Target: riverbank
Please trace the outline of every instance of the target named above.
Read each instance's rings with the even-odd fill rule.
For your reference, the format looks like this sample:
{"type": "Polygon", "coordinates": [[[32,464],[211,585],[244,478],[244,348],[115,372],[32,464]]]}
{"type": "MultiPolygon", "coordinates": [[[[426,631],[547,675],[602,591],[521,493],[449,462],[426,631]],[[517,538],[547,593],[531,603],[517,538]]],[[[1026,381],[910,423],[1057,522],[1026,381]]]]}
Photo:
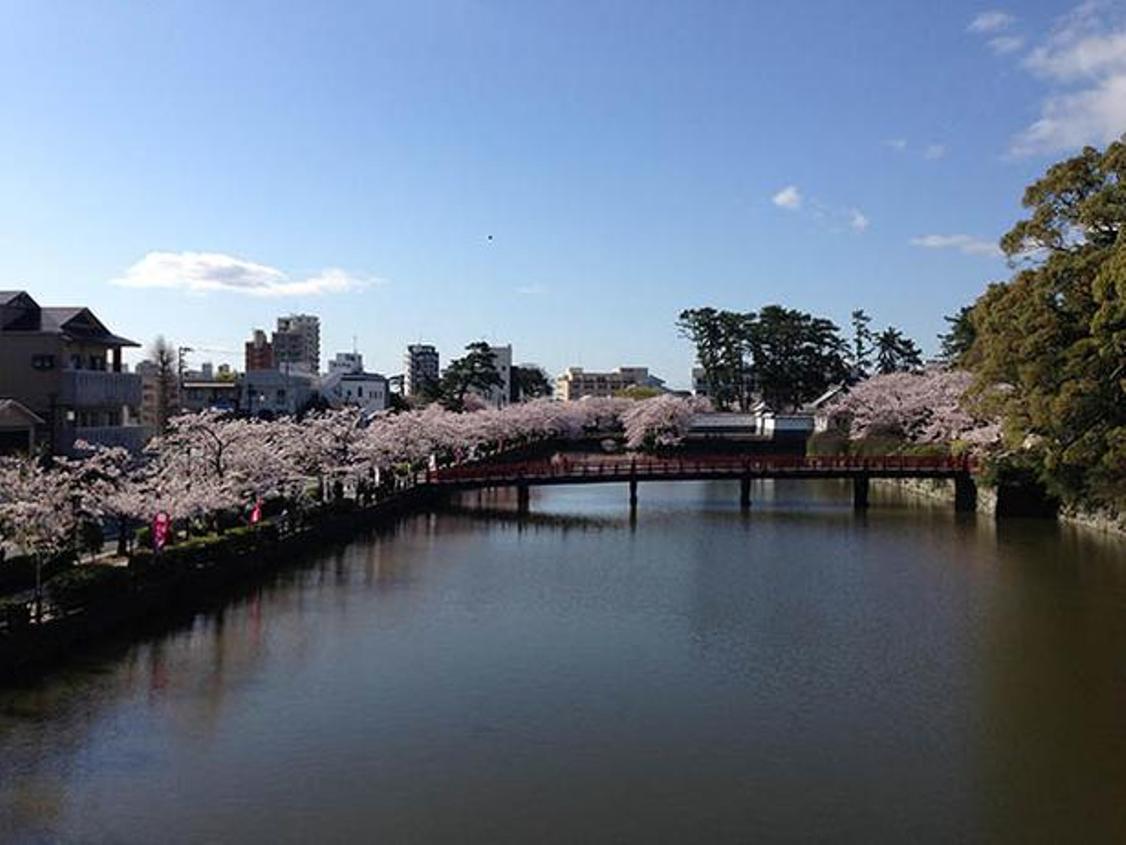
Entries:
{"type": "Polygon", "coordinates": [[[170,547],[162,556],[144,552],[133,555],[128,567],[113,567],[103,564],[79,564],[63,573],[74,583],[56,591],[57,601],[41,621],[35,621],[29,606],[19,612],[11,605],[0,623],[0,682],[42,672],[70,656],[76,648],[175,610],[191,610],[240,582],[283,568],[326,542],[350,538],[362,531],[388,525],[403,517],[433,505],[440,494],[430,487],[418,486],[400,491],[387,499],[362,507],[348,500],[302,513],[299,524],[266,521],[252,530],[234,530],[214,537],[190,539],[170,547]]]}
{"type": "MultiPolygon", "coordinates": [[[[1103,510],[1091,510],[1065,505],[1060,507],[1056,516],[1059,521],[1094,531],[1126,537],[1126,514],[1103,510]]],[[[911,495],[951,503],[955,500],[953,481],[938,479],[873,479],[873,487],[902,491],[911,495]]],[[[994,517],[998,516],[998,489],[978,484],[976,509],[978,513],[994,517]]],[[[1014,512],[1002,515],[1019,515],[1014,512]]]]}

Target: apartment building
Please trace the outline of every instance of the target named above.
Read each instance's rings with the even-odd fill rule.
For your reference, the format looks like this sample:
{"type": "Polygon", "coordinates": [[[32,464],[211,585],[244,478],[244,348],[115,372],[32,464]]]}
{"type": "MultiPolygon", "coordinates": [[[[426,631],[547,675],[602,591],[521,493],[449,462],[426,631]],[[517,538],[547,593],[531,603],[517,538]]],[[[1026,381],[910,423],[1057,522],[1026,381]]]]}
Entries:
{"type": "Polygon", "coordinates": [[[145,430],[138,422],[141,401],[141,377],[128,371],[122,362],[122,348],[139,346],[137,342],[115,335],[86,307],[41,307],[26,291],[0,291],[0,398],[14,399],[43,422],[41,442],[55,453],[73,452],[75,440],[138,449],[143,445],[145,430]]]}
{"type": "Polygon", "coordinates": [[[274,365],[277,369],[295,369],[314,374],[320,373],[320,326],[318,317],[304,314],[295,314],[277,319],[277,328],[272,337],[274,365]]]}
{"type": "Polygon", "coordinates": [[[609,372],[587,371],[580,367],[569,367],[556,379],[555,390],[555,398],[565,401],[577,400],[588,396],[599,397],[612,397],[618,392],[627,388],[640,386],[664,390],[664,381],[650,374],[648,368],[632,366],[609,372]]]}
{"type": "Polygon", "coordinates": [[[439,353],[433,345],[425,344],[413,344],[408,346],[404,358],[403,387],[405,396],[415,396],[420,394],[428,384],[436,384],[440,376],[440,366],[439,353]]]}

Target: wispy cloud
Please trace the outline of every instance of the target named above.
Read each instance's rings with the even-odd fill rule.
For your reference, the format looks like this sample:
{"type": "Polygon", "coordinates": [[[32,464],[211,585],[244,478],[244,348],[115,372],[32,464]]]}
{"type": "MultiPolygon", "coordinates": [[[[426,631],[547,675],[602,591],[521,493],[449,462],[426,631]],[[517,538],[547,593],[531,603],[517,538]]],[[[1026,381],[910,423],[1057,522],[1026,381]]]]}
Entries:
{"type": "Polygon", "coordinates": [[[970,23],[967,28],[970,32],[983,34],[996,32],[1008,28],[1015,20],[1014,16],[1001,10],[990,10],[978,14],[970,23]]]}
{"type": "Polygon", "coordinates": [[[789,210],[798,210],[802,204],[802,197],[798,188],[794,185],[789,185],[780,190],[772,198],[772,202],[777,206],[789,210]]]}
{"type": "Polygon", "coordinates": [[[329,268],[310,276],[296,279],[273,267],[220,253],[194,252],[167,252],[155,251],[149,253],[126,270],[122,276],[112,280],[112,284],[133,288],[182,290],[191,293],[225,292],[258,297],[308,296],[357,291],[383,282],[379,279],[358,277],[338,268],[329,268]]]}
{"type": "Polygon", "coordinates": [[[843,231],[847,228],[859,234],[864,232],[870,225],[870,220],[859,208],[827,204],[815,196],[806,199],[795,185],[789,185],[772,196],[772,203],[783,209],[817,221],[834,231],[843,231]]]}
{"type": "Polygon", "coordinates": [[[937,234],[930,234],[910,239],[910,243],[915,246],[933,249],[954,249],[966,255],[972,255],[998,257],[1003,254],[997,244],[988,240],[964,234],[943,235],[937,234]]]}
{"type": "Polygon", "coordinates": [[[547,287],[538,283],[524,285],[514,288],[517,294],[529,296],[535,296],[547,293],[547,287]]]}
{"type": "Polygon", "coordinates": [[[920,146],[912,146],[906,138],[893,138],[882,141],[882,145],[897,153],[906,153],[910,147],[914,156],[918,156],[925,160],[936,160],[944,157],[947,151],[946,145],[941,143],[930,143],[920,146]]]}
{"type": "Polygon", "coordinates": [[[989,39],[987,43],[991,50],[998,55],[1002,55],[1014,52],[1021,49],[1024,45],[1025,41],[1024,37],[1019,35],[1004,35],[989,39]]]}
{"type": "MultiPolygon", "coordinates": [[[[1050,87],[1041,104],[1039,118],[1013,137],[1008,152],[1016,156],[1056,154],[1090,144],[1105,144],[1117,138],[1126,128],[1126,7],[1101,0],[1087,0],[1056,21],[1050,32],[1039,41],[1020,63],[1022,67],[1050,87]]],[[[1002,35],[988,41],[989,47],[999,54],[1013,53],[1024,47],[1024,38],[1014,35],[1002,35]]],[[[993,29],[975,29],[971,23],[972,31],[985,32],[993,29]]]]}

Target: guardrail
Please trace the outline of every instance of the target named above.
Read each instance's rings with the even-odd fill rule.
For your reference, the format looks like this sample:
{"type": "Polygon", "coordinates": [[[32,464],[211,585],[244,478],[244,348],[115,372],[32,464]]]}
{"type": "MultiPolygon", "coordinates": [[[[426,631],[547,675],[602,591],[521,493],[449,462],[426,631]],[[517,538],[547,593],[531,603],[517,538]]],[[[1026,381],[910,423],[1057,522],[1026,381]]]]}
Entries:
{"type": "Polygon", "coordinates": [[[930,456],[891,455],[881,456],[830,456],[818,457],[782,455],[778,456],[658,458],[654,457],[581,459],[566,458],[548,461],[529,461],[504,464],[455,466],[427,472],[426,482],[438,485],[449,485],[490,482],[533,482],[539,480],[561,481],[570,479],[581,482],[590,480],[657,477],[668,479],[708,476],[737,478],[742,477],[790,477],[812,474],[820,476],[837,475],[843,478],[867,474],[918,475],[922,477],[949,476],[973,472],[975,467],[971,459],[930,456]]]}

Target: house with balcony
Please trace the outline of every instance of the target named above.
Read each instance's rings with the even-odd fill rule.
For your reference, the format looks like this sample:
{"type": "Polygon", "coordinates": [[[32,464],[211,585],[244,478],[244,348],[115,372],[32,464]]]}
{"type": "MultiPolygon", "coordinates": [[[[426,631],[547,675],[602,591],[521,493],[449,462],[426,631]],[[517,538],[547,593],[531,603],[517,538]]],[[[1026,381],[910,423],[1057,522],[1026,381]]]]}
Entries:
{"type": "Polygon", "coordinates": [[[140,346],[136,342],[114,334],[86,307],[42,307],[25,291],[0,291],[0,398],[15,400],[41,420],[37,444],[59,454],[73,453],[75,441],[122,446],[136,450],[142,448],[146,434],[138,419],[141,396],[141,376],[128,372],[122,363],[122,348],[140,346]]]}

